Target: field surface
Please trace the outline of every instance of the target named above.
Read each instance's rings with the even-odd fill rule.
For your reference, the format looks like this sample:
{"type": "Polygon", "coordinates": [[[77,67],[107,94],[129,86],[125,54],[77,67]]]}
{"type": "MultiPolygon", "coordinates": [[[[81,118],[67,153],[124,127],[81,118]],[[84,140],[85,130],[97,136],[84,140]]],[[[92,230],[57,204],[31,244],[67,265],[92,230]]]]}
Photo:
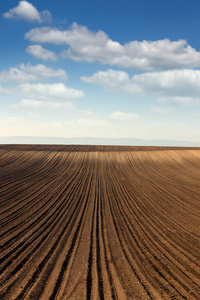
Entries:
{"type": "Polygon", "coordinates": [[[200,148],[125,147],[121,146],[62,146],[0,145],[0,300],[40,299],[44,300],[63,299],[87,300],[92,299],[143,299],[188,299],[195,300],[200,299],[200,148]]]}

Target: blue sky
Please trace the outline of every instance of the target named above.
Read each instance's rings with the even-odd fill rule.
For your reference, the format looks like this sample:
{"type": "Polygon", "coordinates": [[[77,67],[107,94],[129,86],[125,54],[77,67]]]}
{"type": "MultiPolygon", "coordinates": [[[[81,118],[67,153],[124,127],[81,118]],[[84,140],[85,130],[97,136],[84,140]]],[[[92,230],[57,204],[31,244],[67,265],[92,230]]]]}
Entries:
{"type": "Polygon", "coordinates": [[[1,59],[0,70],[0,136],[35,136],[58,137],[87,137],[161,139],[195,141],[200,142],[200,34],[200,1],[184,0],[162,1],[158,0],[116,1],[91,0],[87,1],[64,0],[20,1],[9,0],[1,2],[0,34],[1,40],[0,55],[1,59]]]}

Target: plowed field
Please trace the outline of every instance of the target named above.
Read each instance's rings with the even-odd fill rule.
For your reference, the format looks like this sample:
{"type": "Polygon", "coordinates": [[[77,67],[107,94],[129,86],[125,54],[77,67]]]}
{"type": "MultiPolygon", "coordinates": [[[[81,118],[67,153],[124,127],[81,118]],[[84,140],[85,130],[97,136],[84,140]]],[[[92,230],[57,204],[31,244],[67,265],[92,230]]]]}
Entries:
{"type": "Polygon", "coordinates": [[[0,149],[0,293],[0,300],[25,299],[73,299],[77,300],[92,299],[200,299],[200,148],[176,148],[97,146],[54,146],[2,145],[0,149]]]}

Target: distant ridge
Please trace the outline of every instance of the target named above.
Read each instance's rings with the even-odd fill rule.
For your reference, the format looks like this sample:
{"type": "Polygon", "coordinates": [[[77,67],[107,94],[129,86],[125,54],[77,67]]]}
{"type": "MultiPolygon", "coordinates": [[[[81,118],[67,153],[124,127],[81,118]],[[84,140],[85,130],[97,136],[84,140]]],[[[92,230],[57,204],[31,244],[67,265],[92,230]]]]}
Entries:
{"type": "Polygon", "coordinates": [[[0,137],[0,144],[55,144],[66,145],[70,144],[89,145],[110,145],[145,146],[160,146],[193,147],[200,147],[200,142],[179,141],[173,140],[148,140],[129,138],[98,138],[86,137],[82,138],[76,137],[73,138],[45,137],[19,136],[12,137],[0,137]]]}

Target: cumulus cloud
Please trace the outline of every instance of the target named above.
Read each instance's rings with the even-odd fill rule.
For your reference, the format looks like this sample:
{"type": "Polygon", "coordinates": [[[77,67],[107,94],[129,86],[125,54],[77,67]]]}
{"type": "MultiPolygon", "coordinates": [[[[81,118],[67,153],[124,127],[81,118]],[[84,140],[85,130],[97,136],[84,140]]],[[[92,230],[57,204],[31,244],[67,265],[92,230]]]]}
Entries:
{"type": "Polygon", "coordinates": [[[55,70],[49,67],[43,66],[45,65],[40,64],[33,66],[35,65],[27,64],[28,65],[21,64],[19,67],[21,70],[27,73],[33,74],[39,78],[52,78],[52,77],[61,79],[65,80],[68,79],[68,76],[65,70],[61,69],[59,69],[55,70]]]}
{"type": "Polygon", "coordinates": [[[122,121],[137,120],[141,119],[139,118],[141,117],[137,114],[126,113],[124,112],[116,111],[110,114],[110,118],[113,120],[122,121]]]}
{"type": "Polygon", "coordinates": [[[115,66],[146,71],[170,69],[191,68],[200,66],[200,52],[198,52],[188,44],[186,40],[171,41],[167,39],[155,41],[132,41],[123,45],[116,41],[111,40],[105,32],[101,31],[95,32],[91,31],[85,26],[81,26],[75,23],[67,30],[60,30],[56,28],[49,27],[35,28],[26,33],[25,38],[35,43],[50,43],[60,45],[68,45],[67,49],[63,50],[62,56],[71,59],[75,61],[98,62],[115,66]]]}
{"type": "Polygon", "coordinates": [[[40,12],[30,3],[26,1],[19,1],[19,2],[18,6],[11,9],[7,12],[3,14],[4,18],[11,19],[18,19],[25,20],[31,22],[32,22],[36,21],[40,23],[48,21],[52,20],[51,19],[51,14],[48,10],[40,12]]]}
{"type": "Polygon", "coordinates": [[[83,91],[70,88],[66,86],[62,83],[50,84],[44,84],[40,83],[36,84],[25,83],[27,84],[22,84],[17,87],[15,91],[17,94],[23,98],[30,99],[32,100],[35,99],[43,101],[51,101],[49,100],[58,101],[60,100],[65,101],[73,101],[73,100],[82,98],[84,95],[83,91]]]}
{"type": "Polygon", "coordinates": [[[88,77],[84,76],[81,77],[81,80],[86,83],[96,84],[102,86],[106,89],[112,89],[117,87],[122,86],[129,82],[129,77],[127,73],[122,71],[117,71],[110,69],[109,70],[105,72],[103,71],[99,71],[92,76],[88,77]]]}
{"type": "Polygon", "coordinates": [[[106,89],[110,86],[118,88],[122,91],[132,96],[151,97],[186,97],[195,98],[199,97],[200,91],[200,71],[191,69],[185,69],[183,70],[171,70],[159,72],[152,72],[136,75],[131,78],[124,72],[111,70],[98,72],[89,77],[80,77],[84,82],[99,85],[106,89]]]}
{"type": "Polygon", "coordinates": [[[12,68],[9,69],[9,71],[4,71],[0,72],[0,81],[3,82],[21,82],[34,81],[36,80],[36,76],[32,74],[28,74],[25,72],[24,72],[17,68],[12,67],[12,68]]]}
{"type": "Polygon", "coordinates": [[[96,33],[89,30],[88,30],[86,26],[79,26],[78,24],[74,23],[73,24],[69,29],[70,30],[63,31],[56,28],[49,27],[35,28],[31,30],[27,33],[25,34],[25,38],[28,39],[33,42],[44,43],[50,43],[59,45],[66,44],[71,45],[75,47],[95,44],[102,47],[104,46],[108,39],[108,36],[103,31],[99,31],[96,33]]]}
{"type": "Polygon", "coordinates": [[[28,65],[22,64],[18,66],[18,68],[14,67],[10,67],[9,71],[4,71],[0,72],[0,81],[5,82],[13,82],[20,83],[24,82],[37,81],[43,79],[54,78],[58,78],[62,80],[66,80],[68,78],[67,73],[63,70],[62,69],[54,70],[41,64],[36,65],[26,64],[28,65]]]}
{"type": "Polygon", "coordinates": [[[128,84],[123,87],[123,90],[127,93],[134,95],[136,94],[140,95],[153,96],[162,96],[185,97],[198,97],[200,92],[200,84],[199,86],[200,78],[200,70],[185,69],[183,70],[170,70],[161,72],[147,73],[139,75],[135,75],[128,84]]]}
{"type": "Polygon", "coordinates": [[[31,45],[27,47],[26,52],[34,56],[35,57],[46,61],[47,60],[56,61],[57,59],[57,55],[53,52],[46,49],[39,45],[31,45]]]}

